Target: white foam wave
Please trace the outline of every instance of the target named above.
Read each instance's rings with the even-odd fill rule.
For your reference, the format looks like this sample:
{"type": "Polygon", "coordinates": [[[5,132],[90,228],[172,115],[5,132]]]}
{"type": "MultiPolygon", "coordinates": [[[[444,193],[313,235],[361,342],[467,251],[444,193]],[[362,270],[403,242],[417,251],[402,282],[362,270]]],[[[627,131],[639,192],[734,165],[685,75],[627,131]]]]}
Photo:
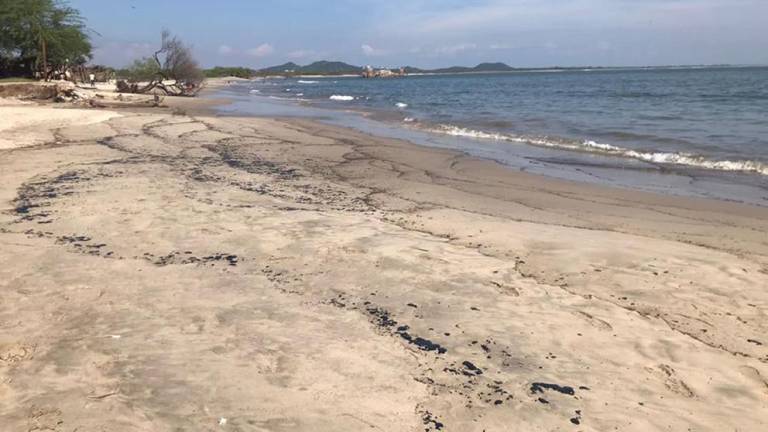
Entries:
{"type": "Polygon", "coordinates": [[[679,165],[700,168],[724,171],[747,172],[768,175],[768,164],[757,161],[747,160],[716,160],[708,159],[702,156],[686,153],[652,152],[646,152],[628,149],[608,144],[591,141],[580,142],[531,137],[518,136],[480,131],[448,125],[441,125],[432,131],[452,136],[513,142],[545,147],[575,151],[590,152],[613,156],[631,158],[651,163],[679,165]]]}
{"type": "Polygon", "coordinates": [[[300,84],[317,84],[320,82],[318,81],[302,80],[298,80],[300,81],[296,81],[300,84]]]}
{"type": "Polygon", "coordinates": [[[399,102],[394,105],[398,108],[403,109],[408,107],[408,104],[400,102],[399,102]]]}
{"type": "Polygon", "coordinates": [[[416,119],[412,117],[407,117],[403,119],[403,122],[410,123],[416,122],[416,119]]]}
{"type": "Polygon", "coordinates": [[[355,96],[341,95],[333,95],[328,99],[338,101],[351,101],[355,100],[355,96]]]}
{"type": "Polygon", "coordinates": [[[260,90],[255,89],[253,89],[251,90],[250,91],[251,94],[256,94],[260,93],[260,90]]]}

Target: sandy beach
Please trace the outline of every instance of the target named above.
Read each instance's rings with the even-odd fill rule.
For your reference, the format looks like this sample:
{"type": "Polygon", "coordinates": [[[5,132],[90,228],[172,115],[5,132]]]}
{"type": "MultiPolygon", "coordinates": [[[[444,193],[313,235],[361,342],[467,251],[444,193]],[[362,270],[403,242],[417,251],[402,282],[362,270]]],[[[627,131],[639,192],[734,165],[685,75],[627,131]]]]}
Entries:
{"type": "Polygon", "coordinates": [[[205,101],[165,99],[166,108],[75,108],[62,104],[0,104],[0,430],[5,431],[595,431],[768,431],[768,208],[721,201],[669,196],[570,182],[513,171],[493,162],[310,121],[216,116],[205,101]]]}

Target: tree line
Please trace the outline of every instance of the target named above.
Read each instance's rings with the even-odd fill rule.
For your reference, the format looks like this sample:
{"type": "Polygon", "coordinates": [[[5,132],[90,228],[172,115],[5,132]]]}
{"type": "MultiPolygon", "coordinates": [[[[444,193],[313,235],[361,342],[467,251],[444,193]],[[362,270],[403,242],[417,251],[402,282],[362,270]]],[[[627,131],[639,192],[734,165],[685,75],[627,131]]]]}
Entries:
{"type": "MultiPolygon", "coordinates": [[[[62,77],[74,79],[70,72],[87,64],[92,58],[93,48],[86,23],[80,12],[63,0],[0,0],[0,76],[34,77],[48,80],[62,77]]],[[[205,76],[195,59],[191,47],[165,29],[162,33],[160,47],[150,56],[137,60],[129,67],[121,72],[121,80],[117,81],[117,90],[122,92],[145,93],[159,93],[188,96],[196,94],[201,87],[205,76]]],[[[103,67],[90,67],[91,71],[108,69],[103,67]]]]}
{"type": "Polygon", "coordinates": [[[92,58],[92,47],[83,18],[77,10],[63,2],[52,0],[0,0],[0,74],[47,78],[66,67],[84,65],[92,58]]]}

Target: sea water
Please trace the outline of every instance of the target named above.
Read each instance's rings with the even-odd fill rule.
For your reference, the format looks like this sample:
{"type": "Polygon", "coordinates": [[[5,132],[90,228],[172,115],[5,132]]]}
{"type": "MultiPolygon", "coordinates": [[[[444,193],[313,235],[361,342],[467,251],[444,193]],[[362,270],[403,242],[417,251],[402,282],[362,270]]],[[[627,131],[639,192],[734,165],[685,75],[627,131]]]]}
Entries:
{"type": "Polygon", "coordinates": [[[236,101],[224,111],[271,116],[309,116],[375,133],[410,140],[419,144],[451,148],[498,161],[514,168],[568,179],[587,181],[668,193],[704,196],[768,205],[768,67],[713,67],[709,68],[670,68],[546,70],[490,74],[424,75],[393,79],[368,79],[346,77],[264,79],[241,83],[224,91],[236,101]]]}

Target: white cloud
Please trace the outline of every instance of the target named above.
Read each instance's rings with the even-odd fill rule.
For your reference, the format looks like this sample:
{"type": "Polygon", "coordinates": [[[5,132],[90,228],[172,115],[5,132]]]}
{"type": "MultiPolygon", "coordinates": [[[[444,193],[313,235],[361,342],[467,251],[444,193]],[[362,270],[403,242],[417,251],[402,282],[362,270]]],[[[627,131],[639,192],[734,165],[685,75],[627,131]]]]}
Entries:
{"type": "Polygon", "coordinates": [[[221,45],[218,49],[218,53],[221,55],[227,56],[232,54],[235,53],[235,49],[227,45],[221,45]]]}
{"type": "Polygon", "coordinates": [[[453,55],[461,53],[466,51],[471,50],[477,49],[477,45],[473,43],[461,43],[456,45],[440,47],[436,51],[437,54],[449,55],[453,55]]]}
{"type": "Polygon", "coordinates": [[[431,0],[411,1],[409,7],[396,0],[391,0],[385,18],[378,21],[376,25],[378,31],[397,34],[442,37],[462,33],[473,32],[473,36],[503,32],[546,30],[574,30],[637,29],[643,31],[662,28],[675,30],[688,27],[715,28],[727,25],[742,25],[754,26],[768,10],[768,3],[764,0],[529,0],[492,0],[456,1],[452,7],[440,7],[443,1],[431,0]]]}
{"type": "MultiPolygon", "coordinates": [[[[768,12],[768,0],[391,0],[383,1],[341,0],[345,7],[344,17],[352,16],[356,19],[344,21],[349,33],[359,35],[350,46],[349,41],[338,36],[338,20],[327,19],[313,21],[310,26],[285,26],[275,30],[272,41],[281,40],[281,49],[276,50],[268,44],[257,47],[263,40],[246,47],[237,45],[224,34],[213,35],[214,43],[209,46],[210,35],[197,34],[189,42],[205,49],[199,54],[204,64],[242,58],[243,63],[257,59],[306,61],[330,58],[350,61],[380,63],[380,59],[424,67],[474,63],[478,60],[505,60],[518,66],[602,64],[768,63],[768,35],[764,22],[768,12]],[[231,42],[232,53],[224,47],[223,42],[231,42]],[[477,44],[476,48],[470,48],[466,42],[477,44]],[[283,52],[283,43],[292,47],[283,52]]],[[[125,40],[113,45],[98,37],[95,62],[123,65],[156,49],[158,41],[152,36],[149,48],[139,44],[132,46],[125,40]]],[[[292,2],[283,1],[265,9],[265,19],[293,10],[292,2]]],[[[250,27],[218,30],[248,33],[250,27]]],[[[142,41],[144,36],[139,31],[135,40],[142,41]]]]}
{"type": "Polygon", "coordinates": [[[247,54],[254,57],[263,57],[268,56],[274,53],[275,51],[273,46],[267,43],[264,43],[255,48],[247,50],[247,54]]]}
{"type": "Polygon", "coordinates": [[[364,44],[361,48],[363,52],[363,54],[370,57],[375,56],[380,56],[388,54],[385,50],[377,49],[368,44],[364,44]]]}

